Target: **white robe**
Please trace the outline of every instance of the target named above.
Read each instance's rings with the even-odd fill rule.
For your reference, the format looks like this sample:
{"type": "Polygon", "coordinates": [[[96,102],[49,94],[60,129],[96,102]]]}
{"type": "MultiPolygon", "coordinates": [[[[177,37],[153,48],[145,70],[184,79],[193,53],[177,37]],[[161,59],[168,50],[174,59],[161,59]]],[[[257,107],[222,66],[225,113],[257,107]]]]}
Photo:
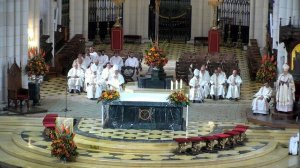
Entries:
{"type": "Polygon", "coordinates": [[[102,88],[100,84],[99,86],[97,82],[99,77],[96,70],[96,74],[90,69],[89,68],[86,72],[85,76],[85,80],[87,84],[86,90],[87,92],[87,98],[99,98],[101,94],[102,90],[102,88]]]}
{"type": "Polygon", "coordinates": [[[85,56],[85,58],[83,58],[83,61],[82,66],[86,67],[83,69],[87,69],[87,68],[90,64],[92,61],[90,57],[89,56],[85,56]]]}
{"type": "Polygon", "coordinates": [[[204,98],[204,93],[203,89],[200,85],[200,79],[198,79],[195,77],[194,77],[190,80],[189,85],[191,87],[189,93],[189,99],[191,100],[202,101],[204,98]]]}
{"type": "Polygon", "coordinates": [[[288,73],[287,75],[281,74],[280,74],[276,83],[276,109],[279,111],[284,112],[288,112],[293,111],[293,104],[295,100],[295,86],[294,81],[292,75],[288,73]],[[283,83],[285,84],[280,84],[283,83]]]}
{"type": "Polygon", "coordinates": [[[213,74],[210,79],[211,86],[210,95],[213,96],[223,96],[221,97],[225,98],[225,94],[224,85],[226,81],[226,77],[225,79],[224,75],[220,74],[218,76],[215,74],[213,74]]]}
{"type": "Polygon", "coordinates": [[[136,68],[139,66],[139,62],[137,58],[135,57],[130,58],[132,57],[128,57],[125,62],[125,66],[128,66],[136,68]]]}
{"type": "Polygon", "coordinates": [[[235,77],[232,75],[228,78],[227,83],[229,84],[227,93],[226,98],[231,98],[235,99],[236,98],[240,98],[240,86],[242,82],[242,81],[239,75],[236,75],[235,77]]]}
{"type": "Polygon", "coordinates": [[[98,58],[99,62],[99,66],[100,64],[103,68],[109,61],[109,57],[106,55],[100,55],[99,60],[98,58]]]}
{"type": "Polygon", "coordinates": [[[120,71],[123,66],[124,65],[123,60],[120,56],[114,56],[110,58],[110,63],[113,65],[117,65],[119,68],[120,71]]]}
{"type": "Polygon", "coordinates": [[[97,53],[98,52],[92,52],[94,53],[90,53],[90,57],[92,62],[94,63],[98,61],[99,61],[99,57],[97,53]]]}
{"type": "Polygon", "coordinates": [[[120,74],[119,74],[116,76],[115,74],[111,74],[109,77],[109,78],[107,82],[108,85],[110,85],[110,88],[108,89],[119,91],[119,92],[123,91],[122,85],[126,82],[125,81],[122,75],[120,74]]]}
{"type": "Polygon", "coordinates": [[[210,90],[210,85],[209,87],[210,80],[210,76],[208,72],[208,71],[205,70],[204,74],[202,74],[201,70],[200,72],[200,76],[199,74],[200,80],[200,85],[203,89],[204,91],[204,95],[205,97],[203,98],[207,98],[208,94],[209,96],[210,90]]]}
{"type": "Polygon", "coordinates": [[[270,87],[266,87],[264,86],[260,88],[260,90],[253,96],[255,97],[252,103],[252,107],[253,113],[268,114],[269,110],[269,104],[267,100],[268,98],[269,100],[272,94],[272,88],[270,87]],[[261,98],[262,96],[262,100],[261,98]]]}
{"type": "Polygon", "coordinates": [[[101,85],[103,90],[108,89],[106,88],[109,77],[114,73],[112,68],[108,69],[107,67],[104,69],[103,70],[100,77],[97,82],[100,86],[101,85]]]}
{"type": "Polygon", "coordinates": [[[75,89],[79,91],[80,91],[80,87],[84,86],[83,85],[84,79],[84,73],[82,69],[80,68],[71,68],[68,73],[68,85],[69,91],[73,89],[75,89]]]}
{"type": "Polygon", "coordinates": [[[293,155],[297,155],[298,153],[298,149],[299,137],[299,133],[295,134],[297,135],[291,137],[289,143],[289,153],[293,155]]]}

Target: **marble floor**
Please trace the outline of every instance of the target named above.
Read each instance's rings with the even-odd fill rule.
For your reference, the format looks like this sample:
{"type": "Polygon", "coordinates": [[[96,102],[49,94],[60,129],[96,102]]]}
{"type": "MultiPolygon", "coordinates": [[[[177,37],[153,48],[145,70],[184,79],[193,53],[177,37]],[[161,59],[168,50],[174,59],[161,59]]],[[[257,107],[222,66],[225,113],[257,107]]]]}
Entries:
{"type": "MultiPolygon", "coordinates": [[[[254,125],[248,122],[246,118],[246,112],[250,110],[251,100],[252,96],[260,85],[249,80],[249,77],[245,51],[238,49],[221,48],[222,52],[232,52],[236,54],[239,61],[243,82],[241,100],[237,102],[226,100],[212,101],[214,100],[207,100],[202,104],[196,104],[190,103],[189,124],[187,131],[116,130],[106,129],[102,129],[101,124],[101,115],[100,111],[101,103],[87,99],[85,94],[66,94],[66,79],[62,77],[51,78],[47,81],[43,82],[41,89],[41,108],[47,109],[49,113],[56,113],[60,116],[72,117],[78,120],[75,130],[76,133],[75,140],[78,146],[80,155],[75,163],[63,163],[50,156],[50,141],[43,136],[43,131],[42,120],[46,113],[7,115],[10,113],[0,111],[0,167],[258,167],[271,168],[300,167],[298,161],[300,157],[294,156],[289,156],[287,147],[288,139],[298,130],[292,129],[276,129],[262,126],[254,125]],[[205,135],[230,129],[239,123],[249,125],[250,129],[247,131],[248,141],[244,146],[238,147],[233,150],[221,151],[214,154],[202,154],[194,156],[184,155],[176,155],[171,151],[176,148],[176,144],[171,139],[175,137],[180,137],[205,135]]],[[[166,68],[167,73],[174,74],[174,65],[181,52],[190,51],[206,51],[207,47],[196,47],[190,44],[170,44],[167,48],[169,52],[170,60],[166,68]]],[[[142,51],[147,48],[147,44],[137,45],[126,44],[124,49],[142,51]]],[[[108,45],[99,45],[97,49],[107,49],[108,45]]],[[[134,87],[136,83],[128,83],[127,88],[134,87]]],[[[144,72],[148,68],[143,64],[144,72]]]]}

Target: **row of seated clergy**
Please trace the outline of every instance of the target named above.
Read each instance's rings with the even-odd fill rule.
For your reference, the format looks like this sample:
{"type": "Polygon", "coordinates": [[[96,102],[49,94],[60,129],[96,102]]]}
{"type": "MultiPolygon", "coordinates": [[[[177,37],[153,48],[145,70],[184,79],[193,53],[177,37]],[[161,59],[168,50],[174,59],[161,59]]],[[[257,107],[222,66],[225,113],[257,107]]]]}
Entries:
{"type": "Polygon", "coordinates": [[[98,71],[97,65],[93,63],[91,63],[91,65],[87,70],[85,74],[85,80],[86,86],[87,98],[92,99],[96,99],[100,97],[103,90],[109,89],[113,90],[122,91],[124,82],[125,82],[123,77],[120,73],[119,69],[117,65],[114,65],[112,69],[111,67],[112,66],[108,63],[103,71],[98,71]]]}
{"type": "Polygon", "coordinates": [[[203,102],[203,100],[209,96],[213,97],[214,98],[225,98],[226,88],[226,84],[228,84],[228,88],[226,98],[231,99],[236,99],[236,100],[240,98],[240,86],[242,83],[242,81],[236,70],[233,70],[233,74],[227,79],[226,80],[226,75],[221,69],[221,68],[216,69],[214,74],[210,77],[208,72],[209,71],[205,70],[205,66],[202,66],[200,71],[197,69],[194,70],[194,77],[191,79],[189,83],[190,89],[189,99],[196,102],[203,102]]]}
{"type": "Polygon", "coordinates": [[[114,57],[113,55],[109,60],[109,58],[105,53],[103,50],[99,53],[95,52],[93,48],[91,46],[89,50],[89,51],[84,58],[86,60],[90,59],[90,62],[99,62],[100,65],[104,66],[109,62],[113,65],[118,65],[120,71],[123,66],[128,66],[136,68],[136,70],[138,70],[139,64],[139,62],[137,58],[135,57],[134,56],[132,52],[129,52],[129,55],[125,62],[125,64],[122,58],[116,53],[114,53],[114,57]]]}

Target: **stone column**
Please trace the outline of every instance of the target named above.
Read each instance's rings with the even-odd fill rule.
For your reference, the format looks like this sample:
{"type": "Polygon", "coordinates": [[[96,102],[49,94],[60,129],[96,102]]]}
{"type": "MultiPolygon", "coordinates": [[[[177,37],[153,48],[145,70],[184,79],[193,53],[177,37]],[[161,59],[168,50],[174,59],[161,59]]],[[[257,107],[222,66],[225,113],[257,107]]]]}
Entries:
{"type": "Polygon", "coordinates": [[[287,25],[289,23],[289,19],[290,17],[293,18],[292,12],[293,14],[293,7],[294,9],[293,4],[293,0],[286,0],[286,2],[285,2],[287,6],[286,7],[286,13],[287,25]]]}
{"type": "Polygon", "coordinates": [[[299,0],[293,0],[293,6],[294,8],[292,13],[293,19],[293,23],[294,25],[299,27],[300,25],[300,4],[299,0]]]}
{"type": "Polygon", "coordinates": [[[83,0],[70,0],[70,38],[74,38],[72,37],[76,34],[84,34],[84,26],[85,28],[84,21],[84,6],[85,1],[83,0]]]}
{"type": "Polygon", "coordinates": [[[88,22],[89,24],[88,17],[89,1],[90,0],[84,0],[83,5],[84,5],[83,14],[84,17],[83,18],[84,22],[83,20],[83,36],[84,36],[87,42],[88,38],[88,22]]]}
{"type": "Polygon", "coordinates": [[[273,33],[273,49],[277,49],[277,42],[279,45],[279,23],[280,25],[279,21],[280,23],[279,16],[279,1],[281,0],[275,0],[273,4],[273,25],[272,29],[273,33]]]}
{"type": "Polygon", "coordinates": [[[0,0],[0,21],[1,19],[0,26],[0,94],[0,108],[5,106],[4,104],[7,98],[7,70],[8,66],[7,61],[7,51],[6,53],[7,47],[7,43],[6,45],[7,39],[7,2],[8,4],[7,0],[0,0]]]}
{"type": "Polygon", "coordinates": [[[287,2],[285,1],[279,0],[279,19],[282,18],[281,25],[283,26],[288,24],[288,16],[286,15],[287,13],[287,2]]]}
{"type": "Polygon", "coordinates": [[[259,48],[263,48],[264,47],[266,43],[266,39],[267,29],[266,27],[268,23],[268,0],[251,0],[250,5],[250,25],[249,30],[250,28],[249,35],[250,39],[257,39],[259,48]]]}
{"type": "Polygon", "coordinates": [[[70,37],[70,39],[74,36],[75,32],[75,23],[74,25],[75,19],[75,5],[77,0],[70,0],[69,3],[69,19],[70,17],[69,25],[70,31],[69,29],[70,33],[69,31],[70,37]]]}

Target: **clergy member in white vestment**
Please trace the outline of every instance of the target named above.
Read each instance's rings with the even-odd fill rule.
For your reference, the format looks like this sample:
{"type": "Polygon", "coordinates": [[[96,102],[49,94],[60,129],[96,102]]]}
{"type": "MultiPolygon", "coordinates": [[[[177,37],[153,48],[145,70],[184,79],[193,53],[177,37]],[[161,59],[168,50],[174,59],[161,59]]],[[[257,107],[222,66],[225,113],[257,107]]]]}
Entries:
{"type": "Polygon", "coordinates": [[[108,82],[107,83],[109,87],[109,89],[119,91],[119,92],[123,91],[123,85],[125,82],[124,78],[123,77],[120,73],[119,71],[119,67],[116,65],[113,66],[114,73],[110,75],[109,76],[108,82]]]}
{"type": "Polygon", "coordinates": [[[131,52],[130,54],[126,60],[125,62],[125,66],[129,66],[137,69],[139,65],[139,62],[137,58],[133,56],[133,55],[131,52]]]}
{"type": "Polygon", "coordinates": [[[88,68],[85,74],[85,80],[87,85],[86,89],[87,93],[87,98],[91,99],[95,99],[99,98],[102,91],[102,90],[101,86],[97,84],[98,76],[97,68],[96,64],[92,63],[89,69],[88,68]]]}
{"type": "Polygon", "coordinates": [[[103,68],[109,61],[109,57],[105,54],[104,50],[102,50],[100,55],[99,58],[99,66],[100,64],[103,68]]]}
{"type": "Polygon", "coordinates": [[[113,65],[117,65],[120,71],[123,66],[124,65],[123,60],[120,56],[115,53],[114,56],[113,55],[110,59],[110,63],[113,65]]]}
{"type": "Polygon", "coordinates": [[[242,80],[238,74],[237,75],[237,70],[233,70],[233,74],[230,76],[229,77],[227,81],[228,85],[228,89],[226,97],[228,99],[233,99],[238,100],[240,97],[240,85],[242,84],[242,80]]]}
{"type": "Polygon", "coordinates": [[[82,69],[78,67],[78,64],[76,63],[72,66],[74,67],[70,69],[67,76],[68,76],[68,86],[69,92],[71,92],[75,90],[76,92],[80,94],[80,89],[83,85],[84,79],[84,73],[82,69]]]}
{"type": "Polygon", "coordinates": [[[270,113],[269,112],[269,102],[272,95],[272,89],[269,85],[268,83],[265,83],[263,87],[261,87],[259,91],[254,95],[254,99],[252,103],[252,107],[253,113],[266,114],[270,113]]]}
{"type": "Polygon", "coordinates": [[[210,85],[209,87],[210,80],[210,76],[208,71],[206,70],[205,65],[203,65],[200,70],[200,75],[199,73],[200,81],[200,86],[203,88],[204,92],[204,98],[207,98],[208,94],[209,96],[210,90],[210,85]]]}
{"type": "Polygon", "coordinates": [[[99,60],[99,55],[98,57],[97,51],[96,53],[93,47],[90,47],[90,55],[91,61],[95,63],[95,62],[99,60]]]}
{"type": "Polygon", "coordinates": [[[88,68],[90,65],[92,61],[91,60],[89,53],[87,53],[83,55],[83,59],[82,66],[86,68],[84,69],[88,69],[88,68]]]}
{"type": "Polygon", "coordinates": [[[294,155],[298,155],[298,151],[299,139],[299,131],[298,133],[294,135],[290,138],[289,145],[289,154],[294,155]]]}
{"type": "Polygon", "coordinates": [[[213,98],[214,100],[217,99],[223,99],[225,96],[225,92],[224,87],[226,79],[224,76],[224,74],[219,74],[219,72],[217,69],[213,72],[215,73],[211,76],[210,81],[211,87],[210,94],[213,98]]]}
{"type": "Polygon", "coordinates": [[[98,82],[99,83],[101,83],[103,90],[110,89],[108,88],[107,87],[107,83],[109,78],[113,73],[114,75],[114,71],[111,64],[110,63],[109,61],[103,70],[100,78],[98,82]]]}
{"type": "Polygon", "coordinates": [[[203,102],[204,97],[204,93],[203,89],[200,85],[200,79],[199,74],[200,76],[200,71],[197,69],[195,69],[193,73],[194,74],[193,78],[189,81],[190,90],[189,93],[189,99],[195,103],[195,102],[199,103],[203,102]]]}
{"type": "Polygon", "coordinates": [[[295,86],[294,82],[293,77],[288,71],[289,71],[289,66],[286,64],[283,65],[283,70],[284,72],[278,76],[278,79],[276,83],[276,107],[277,111],[284,112],[289,112],[293,111],[293,104],[295,100],[295,86]]]}

